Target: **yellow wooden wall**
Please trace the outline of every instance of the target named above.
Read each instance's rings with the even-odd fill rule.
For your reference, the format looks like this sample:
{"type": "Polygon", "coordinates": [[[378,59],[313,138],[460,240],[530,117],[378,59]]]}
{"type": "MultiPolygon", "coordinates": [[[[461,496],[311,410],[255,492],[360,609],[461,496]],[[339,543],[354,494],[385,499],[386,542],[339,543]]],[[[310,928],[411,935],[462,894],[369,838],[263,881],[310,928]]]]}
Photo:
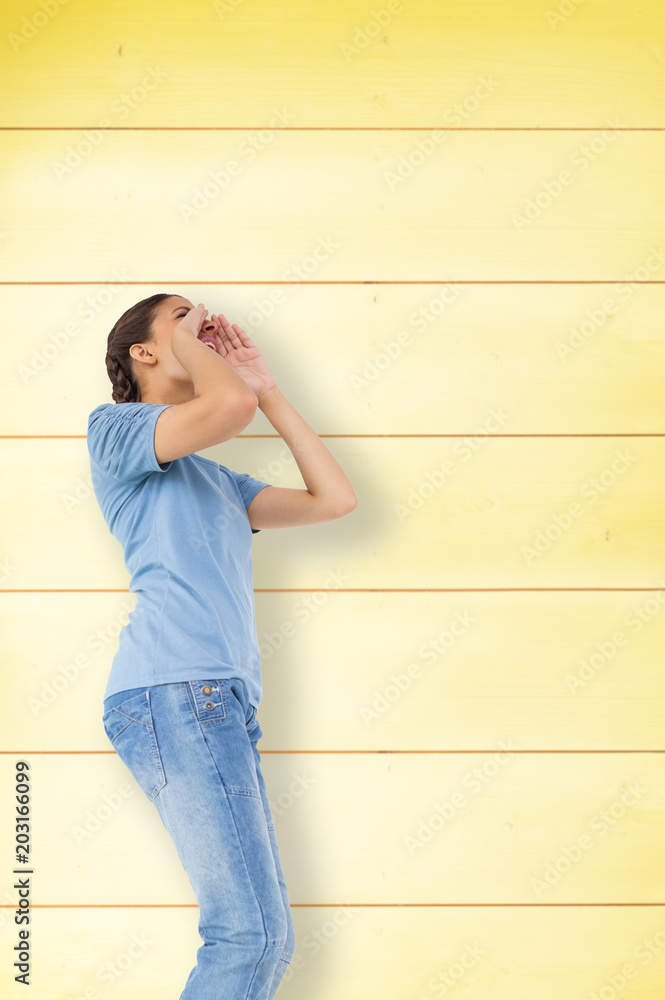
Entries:
{"type": "MultiPolygon", "coordinates": [[[[311,0],[108,0],[7,0],[0,15],[2,342],[0,609],[2,617],[0,998],[26,995],[13,980],[13,774],[18,758],[31,763],[34,854],[31,998],[178,997],[199,946],[194,895],[158,816],[110,747],[101,726],[102,696],[122,621],[133,603],[119,545],[107,531],[91,490],[85,435],[89,410],[111,398],[103,360],[108,329],[129,304],[158,290],[179,292],[246,326],[287,394],[341,462],[360,498],[356,511],[335,523],[259,534],[253,544],[258,632],[263,656],[262,754],[298,935],[296,959],[278,994],[298,1000],[424,1000],[444,996],[492,1000],[661,1000],[665,992],[664,760],[665,450],[663,410],[665,17],[658,0],[413,0],[318,4],[311,0]]],[[[303,485],[290,454],[260,411],[247,432],[205,454],[278,485],[303,485]]]]}

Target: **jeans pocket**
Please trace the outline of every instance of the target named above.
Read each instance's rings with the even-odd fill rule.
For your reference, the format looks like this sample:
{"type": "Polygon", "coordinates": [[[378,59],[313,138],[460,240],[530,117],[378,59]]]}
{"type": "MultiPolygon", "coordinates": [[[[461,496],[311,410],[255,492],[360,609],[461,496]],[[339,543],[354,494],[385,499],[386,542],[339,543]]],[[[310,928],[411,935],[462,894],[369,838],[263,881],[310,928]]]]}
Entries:
{"type": "Polygon", "coordinates": [[[131,772],[146,795],[153,800],[166,783],[163,765],[154,729],[150,698],[150,692],[146,691],[127,699],[103,714],[102,721],[107,736],[119,756],[131,772]]]}

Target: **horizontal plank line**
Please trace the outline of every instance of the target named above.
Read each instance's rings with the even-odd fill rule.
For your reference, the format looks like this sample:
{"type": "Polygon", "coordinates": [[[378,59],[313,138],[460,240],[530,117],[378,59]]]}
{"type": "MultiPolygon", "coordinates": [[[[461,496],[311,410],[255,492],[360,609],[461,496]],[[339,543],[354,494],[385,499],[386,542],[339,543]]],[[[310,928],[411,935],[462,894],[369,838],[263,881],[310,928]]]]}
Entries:
{"type": "MultiPolygon", "coordinates": [[[[300,281],[296,280],[270,280],[262,279],[228,281],[214,280],[172,279],[154,280],[150,279],[125,281],[100,279],[94,280],[84,280],[0,281],[0,286],[44,286],[117,285],[121,287],[137,285],[200,285],[225,286],[246,285],[250,286],[265,285],[400,285],[435,285],[451,283],[458,285],[596,285],[608,285],[627,280],[622,278],[590,279],[439,279],[363,279],[353,280],[349,279],[300,281]]],[[[658,285],[665,284],[665,279],[656,279],[642,280],[631,278],[631,284],[658,285]]]]}
{"type": "MultiPolygon", "coordinates": [[[[290,908],[365,907],[381,908],[386,907],[443,907],[471,907],[475,908],[498,907],[536,907],[540,908],[557,907],[658,907],[665,906],[664,902],[580,902],[566,903],[560,902],[530,903],[429,903],[425,902],[413,903],[361,903],[348,901],[343,903],[290,903],[290,908]]],[[[44,908],[161,908],[198,908],[198,903],[183,904],[167,903],[133,903],[99,904],[89,903],[87,904],[30,904],[29,909],[44,908]]],[[[0,904],[0,908],[15,909],[16,904],[0,904]]]]}
{"type": "MultiPolygon", "coordinates": [[[[408,126],[345,126],[270,126],[270,131],[445,131],[453,132],[472,131],[488,132],[501,131],[529,131],[540,132],[563,131],[567,132],[582,131],[596,131],[606,129],[607,125],[599,125],[568,127],[564,126],[554,127],[514,126],[493,127],[489,126],[472,126],[450,127],[436,125],[408,126]]],[[[246,131],[265,130],[267,125],[239,126],[105,126],[101,131],[246,131]]],[[[76,131],[99,128],[97,124],[89,125],[51,126],[0,126],[0,131],[76,131]]],[[[616,132],[632,131],[643,132],[665,132],[665,127],[628,127],[612,126],[612,130],[616,132]]]]}
{"type": "MultiPolygon", "coordinates": [[[[479,593],[540,592],[643,592],[657,591],[663,588],[655,586],[645,586],[641,587],[507,587],[503,588],[485,587],[415,588],[385,588],[377,587],[355,588],[324,588],[318,587],[302,588],[254,588],[253,593],[400,593],[462,593],[466,592],[479,593]]],[[[0,588],[0,594],[14,593],[131,593],[128,588],[0,588]]]]}
{"type": "MultiPolygon", "coordinates": [[[[437,754],[491,754],[497,752],[497,747],[486,749],[336,749],[328,750],[324,749],[312,750],[308,749],[294,750],[260,750],[261,755],[270,754],[422,754],[428,753],[437,754]]],[[[512,754],[559,754],[563,753],[578,754],[598,754],[602,753],[615,754],[665,754],[665,749],[511,749],[512,754]]],[[[75,754],[86,755],[114,755],[117,751],[112,750],[0,750],[0,755],[40,755],[57,754],[71,755],[75,754]]]]}
{"type": "MultiPolygon", "coordinates": [[[[665,437],[665,432],[610,432],[566,433],[494,433],[481,435],[488,438],[589,438],[622,437],[634,438],[643,437],[665,437]]],[[[317,436],[324,438],[355,438],[359,439],[372,438],[439,438],[462,439],[474,435],[473,430],[466,433],[399,434],[359,434],[321,433],[317,436]]],[[[8,440],[29,439],[45,440],[50,439],[88,439],[86,434],[28,434],[24,435],[14,434],[0,434],[0,439],[8,440]]],[[[281,438],[280,434],[264,433],[266,434],[236,434],[237,439],[266,438],[281,438]]]]}

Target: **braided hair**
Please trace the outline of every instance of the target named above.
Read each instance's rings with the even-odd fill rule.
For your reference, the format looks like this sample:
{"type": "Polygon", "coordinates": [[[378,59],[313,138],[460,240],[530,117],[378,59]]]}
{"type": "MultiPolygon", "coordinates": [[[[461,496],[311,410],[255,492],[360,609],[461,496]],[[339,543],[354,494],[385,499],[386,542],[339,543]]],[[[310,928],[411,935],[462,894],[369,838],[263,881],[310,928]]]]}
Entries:
{"type": "Polygon", "coordinates": [[[133,362],[128,350],[135,343],[145,343],[153,337],[152,325],[159,303],[177,293],[158,293],[136,303],[123,313],[114,325],[108,336],[106,362],[107,373],[112,384],[112,398],[115,403],[141,402],[141,388],[133,367],[133,362]]]}

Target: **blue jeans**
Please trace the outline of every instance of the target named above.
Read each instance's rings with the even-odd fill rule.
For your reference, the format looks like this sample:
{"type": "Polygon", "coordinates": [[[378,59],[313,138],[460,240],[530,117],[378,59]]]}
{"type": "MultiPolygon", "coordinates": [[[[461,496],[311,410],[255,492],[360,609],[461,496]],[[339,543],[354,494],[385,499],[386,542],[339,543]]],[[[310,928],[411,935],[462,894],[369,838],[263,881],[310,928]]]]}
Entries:
{"type": "Polygon", "coordinates": [[[271,1000],[295,952],[295,936],[290,905],[257,744],[262,734],[253,705],[249,704],[246,686],[242,678],[213,678],[136,688],[111,695],[104,702],[103,724],[109,740],[148,798],[153,802],[176,848],[195,893],[199,909],[199,933],[203,943],[197,951],[197,962],[186,982],[179,1000],[271,1000]]]}

